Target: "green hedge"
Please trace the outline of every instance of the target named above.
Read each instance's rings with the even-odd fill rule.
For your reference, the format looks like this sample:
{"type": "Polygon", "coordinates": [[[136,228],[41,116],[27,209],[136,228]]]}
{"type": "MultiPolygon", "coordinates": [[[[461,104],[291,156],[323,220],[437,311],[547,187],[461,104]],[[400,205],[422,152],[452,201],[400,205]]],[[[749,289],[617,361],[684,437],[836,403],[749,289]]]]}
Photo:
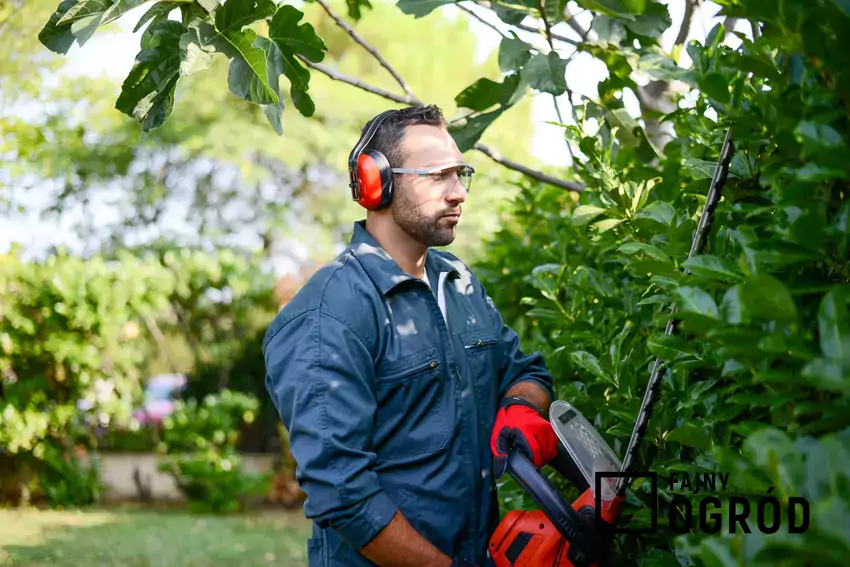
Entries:
{"type": "MultiPolygon", "coordinates": [[[[716,27],[703,45],[688,45],[694,68],[669,72],[702,91],[696,105],[663,117],[674,126],[674,139],[662,150],[604,122],[595,137],[571,127],[565,131],[579,153],[579,171],[589,188],[577,200],[562,190],[525,184],[510,211],[508,225],[491,241],[489,257],[477,267],[492,298],[522,335],[525,348],[542,350],[556,378],[557,398],[574,402],[622,458],[656,355],[665,362],[661,394],[638,460],[659,475],[659,527],[654,535],[617,537],[617,553],[645,565],[799,565],[816,559],[819,565],[844,565],[850,553],[850,491],[847,465],[850,461],[850,229],[848,123],[850,20],[845,2],[780,2],[781,11],[771,2],[739,0],[736,15],[766,22],[759,38],[734,50],[722,44],[723,26],[716,27]],[[731,122],[735,151],[730,176],[703,254],[686,261],[726,129],[731,122]],[[717,535],[698,530],[699,502],[709,493],[681,490],[683,472],[728,472],[728,485],[715,491],[723,504],[723,530],[717,535]],[[785,518],[777,534],[760,533],[756,519],[760,499],[775,498],[785,518]],[[729,534],[729,498],[743,498],[750,504],[749,533],[729,534]],[[808,503],[809,526],[803,533],[788,533],[788,505],[801,497],[808,503]],[[691,501],[695,528],[684,536],[671,529],[668,518],[682,522],[682,500],[671,510],[671,500],[678,495],[691,501]],[[671,302],[677,305],[680,335],[663,336],[671,302]],[[669,473],[677,472],[678,482],[669,486],[669,473]]],[[[647,527],[650,519],[648,482],[633,482],[622,526],[647,527]]],[[[500,489],[505,508],[534,506],[510,481],[500,489]]],[[[588,101],[578,114],[583,127],[602,112],[588,101]]],[[[568,498],[578,494],[563,486],[568,498]]]]}

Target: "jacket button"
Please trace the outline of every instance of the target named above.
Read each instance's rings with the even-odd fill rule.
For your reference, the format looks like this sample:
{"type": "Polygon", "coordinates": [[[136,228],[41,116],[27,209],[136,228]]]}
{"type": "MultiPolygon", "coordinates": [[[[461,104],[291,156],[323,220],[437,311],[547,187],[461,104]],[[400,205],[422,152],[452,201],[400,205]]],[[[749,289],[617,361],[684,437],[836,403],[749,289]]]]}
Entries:
{"type": "Polygon", "coordinates": [[[432,368],[436,367],[438,364],[438,362],[436,361],[431,361],[429,365],[432,368]]]}

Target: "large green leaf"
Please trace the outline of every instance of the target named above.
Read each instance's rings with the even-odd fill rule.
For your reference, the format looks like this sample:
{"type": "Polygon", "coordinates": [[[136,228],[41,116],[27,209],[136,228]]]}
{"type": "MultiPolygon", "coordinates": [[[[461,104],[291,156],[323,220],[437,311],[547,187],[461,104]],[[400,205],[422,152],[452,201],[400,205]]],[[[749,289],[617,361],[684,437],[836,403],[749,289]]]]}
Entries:
{"type": "Polygon", "coordinates": [[[635,219],[646,219],[654,221],[665,228],[671,226],[676,215],[675,209],[668,203],[661,201],[657,201],[652,203],[648,206],[638,211],[635,215],[635,219]]]}
{"type": "Polygon", "coordinates": [[[603,46],[610,45],[618,46],[625,38],[627,33],[622,21],[618,18],[616,18],[603,14],[599,13],[594,15],[591,25],[591,30],[595,32],[597,36],[597,43],[603,46]]]}
{"type": "Polygon", "coordinates": [[[594,230],[599,234],[604,233],[614,228],[620,224],[625,220],[623,219],[614,218],[610,218],[592,224],[591,227],[594,230]]]}
{"type": "Polygon", "coordinates": [[[602,14],[627,20],[634,20],[634,15],[642,13],[646,6],[647,0],[577,0],[578,5],[586,9],[602,14]]]}
{"type": "Polygon", "coordinates": [[[507,110],[507,107],[503,106],[489,112],[472,116],[450,123],[449,130],[460,152],[465,152],[473,148],[478,141],[485,130],[489,126],[503,113],[507,110]]]}
{"type": "Polygon", "coordinates": [[[522,69],[522,77],[534,90],[558,96],[566,92],[567,85],[565,75],[568,61],[560,56],[556,51],[552,51],[547,54],[539,53],[532,56],[525,64],[522,69]]]}
{"type": "Polygon", "coordinates": [[[114,0],[63,0],[38,35],[39,41],[46,47],[52,51],[62,55],[66,54],[75,41],[82,47],[101,24],[104,14],[112,5],[114,0]]]}
{"type": "Polygon", "coordinates": [[[481,79],[457,95],[456,102],[459,106],[481,111],[498,103],[499,107],[488,112],[478,112],[450,123],[449,130],[460,151],[464,152],[473,148],[488,127],[504,112],[515,104],[523,95],[527,86],[520,74],[510,74],[500,83],[496,83],[487,79],[481,79]]]}
{"type": "Polygon", "coordinates": [[[652,52],[639,57],[637,69],[654,79],[663,80],[673,80],[679,78],[683,71],[672,58],[665,54],[652,52]]]}
{"type": "Polygon", "coordinates": [[[87,18],[96,14],[103,14],[109,7],[112,3],[112,0],[81,0],[64,13],[60,19],[56,23],[58,27],[66,24],[70,24],[87,18]]]}
{"type": "Polygon", "coordinates": [[[300,54],[310,61],[316,63],[323,61],[327,48],[324,41],[309,22],[299,23],[303,18],[303,14],[293,6],[284,5],[277,10],[270,24],[269,37],[278,47],[284,55],[300,54]]]}
{"type": "Polygon", "coordinates": [[[628,320],[623,326],[623,328],[612,341],[609,348],[609,354],[611,361],[611,367],[615,377],[619,375],[620,373],[621,364],[625,363],[629,360],[629,355],[623,356],[623,345],[625,341],[634,329],[634,325],[628,320]]]}
{"type": "Polygon", "coordinates": [[[717,163],[697,158],[688,158],[683,161],[683,169],[695,180],[708,178],[709,179],[713,178],[717,163]]]}
{"type": "MultiPolygon", "coordinates": [[[[151,0],[81,0],[69,10],[57,21],[57,26],[82,22],[85,27],[91,26],[92,33],[97,27],[116,21],[122,15],[151,0]]],[[[81,39],[79,45],[83,45],[86,41],[81,39]]],[[[72,24],[72,32],[74,27],[72,24]]]]}
{"type": "Polygon", "coordinates": [[[531,58],[531,46],[527,43],[521,40],[514,33],[512,37],[503,37],[500,43],[498,55],[498,60],[500,71],[504,73],[509,73],[517,71],[531,58]]]}
{"type": "Polygon", "coordinates": [[[722,104],[728,104],[731,96],[730,89],[730,85],[728,79],[719,73],[711,73],[702,77],[698,81],[699,87],[703,94],[709,98],[722,104]]]}
{"type": "Polygon", "coordinates": [[[153,22],[160,21],[166,18],[171,11],[172,11],[186,4],[180,0],[161,0],[148,9],[139,20],[133,30],[134,33],[140,30],[147,22],[152,20],[153,22]]]}
{"type": "MultiPolygon", "coordinates": [[[[261,48],[265,54],[270,86],[280,100],[276,103],[261,105],[269,122],[279,136],[283,136],[283,128],[282,117],[284,106],[284,99],[280,91],[279,80],[285,69],[285,63],[281,52],[272,41],[264,37],[258,37],[255,43],[257,47],[261,48]]],[[[315,109],[311,100],[305,92],[306,99],[302,98],[299,102],[304,108],[298,110],[311,116],[315,109]]]]}
{"type": "Polygon", "coordinates": [[[706,449],[711,446],[711,438],[701,429],[695,425],[690,423],[686,423],[670,432],[665,439],[671,442],[676,442],[686,446],[702,449],[706,449]]]}
{"type": "Polygon", "coordinates": [[[818,317],[818,328],[822,353],[829,358],[850,360],[850,286],[844,285],[834,288],[824,295],[819,306],[818,317]]]}
{"type": "Polygon", "coordinates": [[[519,9],[513,8],[518,4],[511,4],[511,6],[507,6],[500,4],[491,3],[490,7],[493,11],[505,24],[512,25],[520,24],[531,12],[527,9],[519,9]]]}
{"type": "Polygon", "coordinates": [[[60,54],[66,54],[75,41],[75,37],[70,30],[70,25],[58,25],[59,20],[71,9],[78,3],[78,0],[63,0],[40,32],[38,38],[41,43],[50,50],[60,54]]]}
{"type": "Polygon", "coordinates": [[[683,286],[676,289],[675,293],[678,299],[678,306],[681,311],[687,313],[694,313],[715,319],[719,318],[719,310],[717,305],[712,296],[706,291],[700,288],[689,286],[683,286]]]}
{"type": "Polygon", "coordinates": [[[571,218],[574,226],[584,226],[600,215],[605,213],[606,209],[590,205],[581,205],[574,210],[571,218]]]}
{"type": "Polygon", "coordinates": [[[584,351],[578,351],[571,353],[570,358],[574,364],[598,378],[607,383],[614,384],[614,380],[612,376],[603,369],[597,357],[591,353],[584,351]]]}
{"type": "Polygon", "coordinates": [[[144,131],[149,131],[162,125],[170,115],[174,105],[174,91],[180,76],[180,38],[188,30],[179,22],[167,20],[151,24],[143,33],[141,44],[142,49],[136,57],[133,67],[123,83],[121,92],[116,102],[117,109],[140,122],[144,131]]]}
{"type": "Polygon", "coordinates": [[[106,10],[100,25],[105,25],[118,19],[125,14],[152,0],[117,0],[106,10]]]}
{"type": "Polygon", "coordinates": [[[205,44],[212,44],[219,51],[225,54],[231,61],[228,76],[228,82],[231,92],[238,97],[260,105],[279,103],[279,98],[270,85],[265,51],[254,45],[258,35],[253,30],[244,28],[259,20],[265,19],[275,14],[276,6],[271,0],[227,0],[215,13],[215,32],[211,32],[207,26],[199,25],[205,44]]]}
{"type": "Polygon", "coordinates": [[[724,258],[715,255],[705,254],[701,254],[688,259],[682,263],[682,267],[688,270],[692,273],[698,276],[723,281],[743,279],[744,275],[732,262],[724,258]]]}
{"type": "Polygon", "coordinates": [[[750,319],[750,315],[746,308],[742,295],[742,285],[734,285],[727,290],[724,296],[720,307],[723,319],[728,323],[735,325],[748,323],[750,319]]]}
{"type": "Polygon", "coordinates": [[[522,81],[518,74],[510,74],[504,78],[502,82],[498,83],[486,78],[479,79],[456,96],[455,101],[460,108],[468,108],[474,111],[484,111],[495,105],[507,105],[515,95],[522,81]]]}
{"type": "Polygon", "coordinates": [[[348,16],[356,21],[361,19],[364,9],[372,9],[372,5],[369,0],[346,0],[348,16]]]}
{"type": "Polygon", "coordinates": [[[793,298],[787,288],[775,277],[768,274],[756,274],[747,277],[742,284],[741,299],[750,313],[755,317],[767,320],[772,320],[784,322],[795,322],[797,318],[797,309],[793,298]]]}
{"type": "Polygon", "coordinates": [[[404,14],[412,15],[416,18],[420,18],[426,16],[441,6],[447,4],[453,3],[453,0],[399,0],[396,5],[404,14]]]}
{"type": "MultiPolygon", "coordinates": [[[[180,74],[186,76],[203,71],[209,68],[216,53],[216,48],[201,37],[201,28],[194,22],[181,37],[179,42],[180,52],[180,74]]],[[[208,27],[208,31],[212,29],[208,27]]]]}
{"type": "Polygon", "coordinates": [[[689,344],[684,338],[678,335],[655,334],[649,337],[647,344],[650,352],[665,361],[672,361],[680,358],[684,356],[693,356],[694,352],[693,345],[689,344]]]}
{"type": "Polygon", "coordinates": [[[669,255],[660,249],[652,245],[638,242],[622,244],[617,250],[628,255],[632,255],[638,253],[642,253],[662,263],[672,263],[669,255]]]}
{"type": "Polygon", "coordinates": [[[617,108],[607,112],[606,116],[606,120],[612,129],[616,127],[617,131],[616,135],[618,139],[624,147],[634,147],[638,145],[638,137],[635,130],[641,129],[637,121],[627,112],[625,108],[617,108]]]}
{"type": "MultiPolygon", "coordinates": [[[[223,53],[230,61],[228,76],[228,85],[231,93],[240,98],[259,104],[272,104],[278,102],[278,97],[269,84],[265,53],[260,48],[253,46],[258,36],[253,30],[242,30],[236,23],[223,32],[215,28],[203,20],[194,19],[186,35],[181,41],[181,55],[185,57],[183,65],[186,72],[194,72],[204,67],[212,53],[223,53]],[[195,58],[200,58],[204,63],[199,64],[195,58]]],[[[247,20],[251,16],[242,15],[242,20],[247,20]]]]}
{"type": "Polygon", "coordinates": [[[295,106],[303,116],[312,116],[314,109],[314,104],[308,92],[309,88],[310,72],[298,61],[296,54],[301,56],[312,62],[317,63],[323,61],[327,48],[323,39],[318,35],[312,25],[308,23],[299,23],[303,17],[302,13],[292,6],[284,5],[277,10],[270,24],[269,31],[269,38],[279,50],[279,56],[284,64],[283,71],[290,83],[290,93],[295,106]]]}
{"type": "Polygon", "coordinates": [[[669,14],[667,6],[658,3],[650,0],[646,0],[642,13],[638,12],[631,18],[624,19],[623,24],[636,34],[654,38],[658,37],[671,26],[672,20],[669,14]]]}
{"type": "Polygon", "coordinates": [[[226,0],[215,12],[215,28],[222,35],[238,32],[257,21],[273,15],[276,11],[276,5],[270,0],[226,0]]]}
{"type": "Polygon", "coordinates": [[[233,94],[248,101],[261,105],[265,105],[278,103],[280,99],[269,79],[269,72],[267,65],[266,53],[256,45],[259,38],[253,30],[246,30],[235,34],[229,38],[229,42],[235,50],[229,53],[225,51],[231,58],[231,63],[228,75],[228,83],[233,94]]]}

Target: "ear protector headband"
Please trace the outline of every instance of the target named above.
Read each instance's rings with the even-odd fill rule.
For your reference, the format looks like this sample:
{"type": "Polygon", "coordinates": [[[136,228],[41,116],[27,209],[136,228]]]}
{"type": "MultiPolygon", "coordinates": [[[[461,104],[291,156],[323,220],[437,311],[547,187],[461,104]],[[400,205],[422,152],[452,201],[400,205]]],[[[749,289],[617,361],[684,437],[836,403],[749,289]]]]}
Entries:
{"type": "Polygon", "coordinates": [[[372,139],[383,121],[390,115],[397,111],[389,110],[380,114],[369,122],[357,144],[353,148],[348,158],[349,184],[353,200],[368,210],[378,210],[388,207],[392,199],[393,189],[393,178],[388,159],[380,152],[372,149],[362,150],[372,139]]]}

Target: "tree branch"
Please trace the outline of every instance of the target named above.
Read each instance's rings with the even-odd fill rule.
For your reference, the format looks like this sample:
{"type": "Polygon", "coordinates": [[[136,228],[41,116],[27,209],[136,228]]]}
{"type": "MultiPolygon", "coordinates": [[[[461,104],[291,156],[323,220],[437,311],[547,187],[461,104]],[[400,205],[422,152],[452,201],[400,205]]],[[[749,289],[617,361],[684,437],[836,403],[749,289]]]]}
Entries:
{"type": "Polygon", "coordinates": [[[551,51],[555,51],[554,45],[553,43],[551,26],[547,15],[545,9],[545,0],[538,0],[538,4],[543,22],[544,23],[545,35],[551,51]]]}
{"type": "Polygon", "coordinates": [[[356,78],[340,73],[325,65],[313,62],[301,55],[296,53],[296,57],[306,65],[316,70],[321,72],[334,80],[340,81],[395,102],[412,106],[424,106],[422,102],[415,97],[402,96],[368,84],[356,78]]]}
{"type": "Polygon", "coordinates": [[[589,31],[582,28],[580,24],[576,21],[574,16],[569,10],[565,2],[563,14],[565,19],[565,22],[581,37],[582,41],[587,41],[589,33],[589,31]]]}
{"type": "Polygon", "coordinates": [[[683,45],[687,38],[690,28],[692,17],[698,0],[686,0],[683,18],[679,31],[675,40],[674,45],[683,45]]]}
{"type": "Polygon", "coordinates": [[[487,21],[482,17],[469,8],[458,2],[457,7],[466,12],[479,21],[492,29],[502,36],[508,38],[508,36],[500,30],[493,24],[487,21]]]}
{"type": "Polygon", "coordinates": [[[724,20],[723,25],[724,23],[724,33],[722,41],[724,41],[732,32],[734,28],[739,20],[739,18],[731,16],[727,16],[724,20]]]}
{"type": "MultiPolygon", "coordinates": [[[[580,42],[559,34],[551,33],[552,39],[569,44],[574,46],[578,46],[580,42]]],[[[512,24],[516,28],[532,33],[541,34],[541,30],[535,27],[520,23],[512,24]]],[[[583,39],[586,38],[588,32],[584,30],[575,22],[567,19],[567,22],[583,39]]],[[[488,0],[473,0],[475,4],[492,10],[491,4],[494,3],[498,4],[498,2],[491,2],[488,0]]],[[[460,3],[455,5],[460,7],[460,3]]]]}
{"type": "MultiPolygon", "coordinates": [[[[552,39],[567,43],[575,46],[579,45],[580,42],[571,39],[561,35],[552,33],[551,35],[552,39]]],[[[515,24],[515,27],[530,32],[539,34],[540,30],[531,26],[529,26],[519,23],[521,24],[515,24]]]]}
{"type": "Polygon", "coordinates": [[[484,144],[476,143],[473,148],[483,153],[498,163],[510,169],[518,171],[540,181],[547,183],[572,191],[584,191],[584,186],[578,183],[560,179],[532,169],[518,163],[505,158],[484,144]]]}
{"type": "MultiPolygon", "coordinates": [[[[356,43],[360,45],[374,57],[393,77],[397,81],[404,91],[406,95],[412,99],[416,99],[410,88],[402,78],[388,62],[367,42],[339,16],[338,16],[324,0],[316,0],[334,21],[340,27],[348,33],[356,43]]],[[[419,106],[422,106],[421,101],[419,106]]]]}

